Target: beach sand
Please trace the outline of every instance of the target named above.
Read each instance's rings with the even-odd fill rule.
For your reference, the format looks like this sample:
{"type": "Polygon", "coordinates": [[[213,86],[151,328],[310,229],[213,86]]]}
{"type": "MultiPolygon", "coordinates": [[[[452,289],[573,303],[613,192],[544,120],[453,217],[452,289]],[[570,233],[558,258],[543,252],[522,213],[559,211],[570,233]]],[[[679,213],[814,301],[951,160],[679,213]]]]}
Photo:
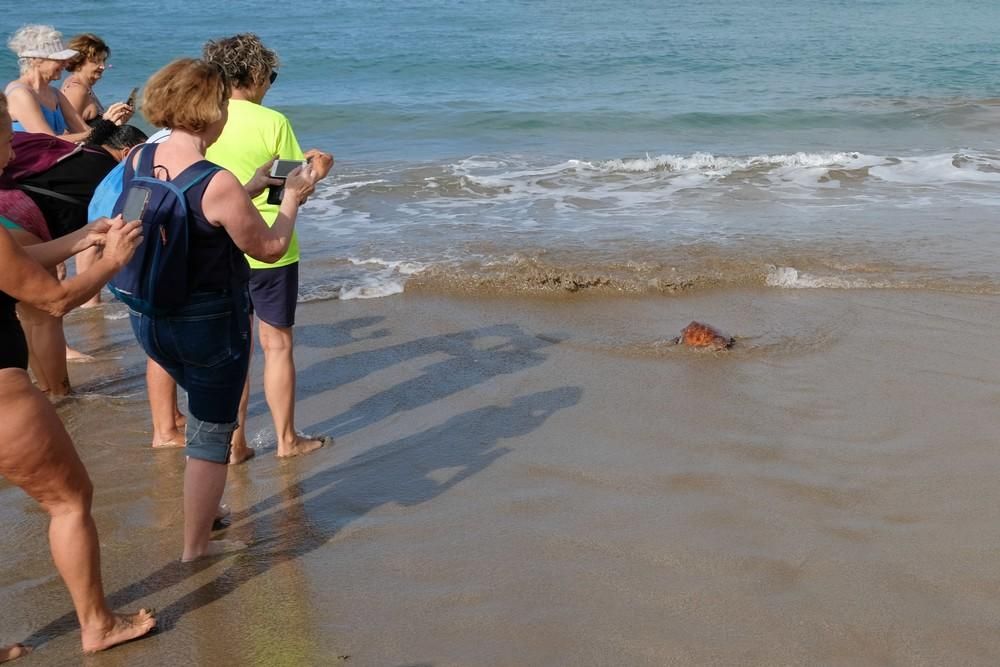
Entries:
{"type": "MultiPolygon", "coordinates": [[[[758,290],[666,297],[475,298],[411,292],[387,299],[302,303],[296,328],[299,429],[332,434],[337,443],[303,459],[278,462],[255,363],[250,425],[258,458],[231,471],[225,499],[235,512],[226,536],[252,543],[247,552],[193,564],[180,564],[182,451],[152,451],[140,356],[125,319],[104,319],[117,305],[70,316],[69,338],[100,361],[70,368],[80,395],[59,407],[93,478],[107,592],[116,608],[156,607],[161,625],[156,635],[86,660],[93,665],[923,665],[1000,663],[1000,451],[996,441],[1000,353],[995,348],[999,297],[908,291],[758,290]],[[668,344],[692,318],[708,322],[739,338],[731,352],[699,353],[668,344]]],[[[0,481],[2,642],[29,641],[37,651],[15,665],[80,664],[79,631],[46,550],[44,515],[20,491],[0,481]]]]}

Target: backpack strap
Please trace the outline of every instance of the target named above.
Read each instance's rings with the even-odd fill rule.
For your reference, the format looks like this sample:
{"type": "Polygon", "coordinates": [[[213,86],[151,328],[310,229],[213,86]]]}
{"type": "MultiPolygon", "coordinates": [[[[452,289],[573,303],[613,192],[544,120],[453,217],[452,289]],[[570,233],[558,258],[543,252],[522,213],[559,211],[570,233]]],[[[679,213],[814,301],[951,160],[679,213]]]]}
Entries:
{"type": "Polygon", "coordinates": [[[56,199],[77,206],[85,207],[89,204],[82,200],[54,191],[44,188],[20,183],[15,186],[21,190],[56,199]]]}
{"type": "MultiPolygon", "coordinates": [[[[221,170],[219,166],[206,160],[201,160],[184,169],[176,178],[161,182],[170,184],[183,193],[203,180],[221,170]]],[[[132,159],[128,159],[123,182],[126,186],[134,177],[147,178],[155,178],[153,173],[156,144],[142,144],[138,149],[138,158],[135,163],[132,159]]]]}
{"type": "Polygon", "coordinates": [[[221,167],[207,160],[202,160],[191,165],[170,182],[184,194],[190,189],[205,179],[220,171],[221,167]]]}
{"type": "Polygon", "coordinates": [[[135,175],[146,177],[153,177],[153,162],[157,145],[155,144],[143,144],[139,154],[138,163],[135,170],[135,175]]]}
{"type": "Polygon", "coordinates": [[[147,152],[146,150],[151,144],[141,144],[135,149],[134,153],[126,157],[125,164],[125,170],[123,174],[123,190],[127,188],[129,184],[136,174],[136,162],[143,160],[142,156],[147,152]]]}

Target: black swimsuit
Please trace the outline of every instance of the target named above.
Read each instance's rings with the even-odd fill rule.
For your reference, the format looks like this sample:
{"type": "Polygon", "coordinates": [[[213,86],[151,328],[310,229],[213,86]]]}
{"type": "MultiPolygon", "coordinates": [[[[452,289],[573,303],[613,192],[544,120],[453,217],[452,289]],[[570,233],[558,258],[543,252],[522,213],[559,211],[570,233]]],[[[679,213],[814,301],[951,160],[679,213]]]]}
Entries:
{"type": "Polygon", "coordinates": [[[28,363],[28,348],[21,325],[17,318],[15,308],[16,300],[5,293],[0,292],[0,369],[13,368],[27,369],[28,363]]]}

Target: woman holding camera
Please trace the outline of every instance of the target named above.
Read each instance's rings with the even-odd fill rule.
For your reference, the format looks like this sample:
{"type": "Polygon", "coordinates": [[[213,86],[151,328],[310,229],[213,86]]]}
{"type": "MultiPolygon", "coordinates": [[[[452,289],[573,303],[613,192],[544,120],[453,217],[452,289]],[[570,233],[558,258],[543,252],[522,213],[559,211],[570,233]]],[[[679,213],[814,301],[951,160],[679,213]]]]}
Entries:
{"type": "MultiPolygon", "coordinates": [[[[262,100],[278,77],[278,61],[276,53],[265,46],[255,34],[246,33],[206,43],[203,49],[203,58],[223,69],[233,86],[230,108],[230,119],[222,135],[208,152],[208,158],[244,179],[262,162],[274,156],[287,160],[308,160],[318,179],[326,176],[333,164],[333,157],[314,148],[303,153],[287,118],[277,111],[263,106],[262,100]]],[[[273,418],[277,440],[277,457],[288,457],[306,454],[319,448],[328,438],[304,436],[297,433],[294,422],[295,388],[295,370],[293,352],[293,330],[299,283],[299,249],[297,236],[293,235],[290,247],[277,261],[262,262],[250,256],[250,298],[254,314],[259,323],[259,339],[264,352],[264,393],[273,418]]],[[[247,388],[241,405],[239,427],[234,437],[231,463],[241,463],[255,454],[247,445],[245,426],[248,392],[247,388]]],[[[269,225],[274,223],[280,207],[263,194],[254,199],[255,205],[269,225]]]]}
{"type": "MultiPolygon", "coordinates": [[[[81,116],[88,124],[98,118],[105,112],[105,108],[96,95],[93,89],[108,67],[107,60],[110,55],[110,47],[99,37],[89,32],[72,37],[68,44],[68,48],[78,53],[66,62],[66,70],[70,73],[62,84],[61,91],[81,116]]],[[[129,111],[123,122],[127,122],[133,111],[130,106],[129,111]]]]}
{"type": "MultiPolygon", "coordinates": [[[[100,542],[91,512],[92,484],[70,438],[49,400],[33,385],[27,373],[28,348],[13,307],[18,299],[59,317],[94,293],[129,260],[141,240],[139,224],[104,220],[54,241],[22,248],[6,230],[17,227],[0,214],[0,296],[0,400],[5,416],[0,422],[0,474],[39,502],[49,515],[49,541],[53,562],[69,591],[81,626],[83,651],[99,651],[147,634],[155,625],[155,617],[145,609],[133,614],[114,614],[104,598],[100,562],[100,542]],[[42,266],[51,267],[102,238],[106,253],[90,270],[61,283],[42,266]]],[[[10,163],[12,128],[6,98],[0,93],[0,172],[10,163]]],[[[0,647],[0,662],[20,657],[31,649],[19,644],[0,647]]]]}
{"type": "MultiPolygon", "coordinates": [[[[298,207],[315,185],[315,176],[308,167],[291,172],[285,182],[285,196],[273,226],[266,225],[247,193],[259,194],[271,181],[258,169],[245,190],[235,175],[221,168],[185,191],[189,230],[187,293],[185,305],[161,315],[130,314],[133,331],[149,357],[188,393],[189,415],[185,448],[187,459],[184,482],[184,561],[244,547],[241,543],[209,538],[225,485],[231,441],[248,367],[251,341],[247,287],[249,271],[242,252],[263,261],[275,261],[285,253],[291,241],[298,207]]],[[[123,187],[128,191],[133,172],[150,167],[153,178],[165,181],[183,180],[186,170],[203,170],[215,167],[205,161],[205,152],[220,136],[227,122],[230,86],[220,68],[203,61],[181,58],[156,72],[145,85],[142,109],[150,124],[171,129],[171,135],[161,144],[146,144],[128,159],[123,187]]]]}

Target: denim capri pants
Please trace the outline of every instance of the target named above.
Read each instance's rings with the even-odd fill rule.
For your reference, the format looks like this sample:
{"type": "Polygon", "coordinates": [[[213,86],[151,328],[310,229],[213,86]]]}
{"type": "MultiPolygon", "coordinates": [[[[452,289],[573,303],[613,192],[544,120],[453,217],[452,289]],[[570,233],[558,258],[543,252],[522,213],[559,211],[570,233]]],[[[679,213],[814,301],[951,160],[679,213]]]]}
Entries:
{"type": "Polygon", "coordinates": [[[186,305],[165,316],[151,317],[130,310],[130,321],[136,337],[149,357],[161,366],[187,392],[190,417],[187,424],[186,456],[225,465],[228,461],[231,437],[237,426],[238,410],[249,366],[251,340],[248,298],[245,289],[235,296],[227,292],[206,292],[193,294],[186,305]]]}

